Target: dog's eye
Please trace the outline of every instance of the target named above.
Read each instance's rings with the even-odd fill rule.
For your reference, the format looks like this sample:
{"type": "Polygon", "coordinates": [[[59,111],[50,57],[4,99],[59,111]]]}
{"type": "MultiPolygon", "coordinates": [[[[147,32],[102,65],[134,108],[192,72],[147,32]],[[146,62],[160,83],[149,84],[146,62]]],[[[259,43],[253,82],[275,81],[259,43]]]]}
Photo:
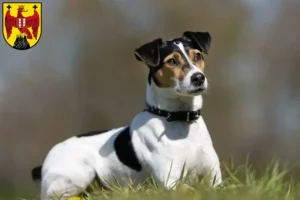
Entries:
{"type": "Polygon", "coordinates": [[[199,52],[195,54],[195,59],[194,57],[195,62],[196,62],[202,59],[202,56],[199,52]]]}
{"type": "Polygon", "coordinates": [[[178,64],[176,60],[174,58],[170,58],[172,59],[167,60],[167,63],[172,66],[176,66],[178,64]]]}

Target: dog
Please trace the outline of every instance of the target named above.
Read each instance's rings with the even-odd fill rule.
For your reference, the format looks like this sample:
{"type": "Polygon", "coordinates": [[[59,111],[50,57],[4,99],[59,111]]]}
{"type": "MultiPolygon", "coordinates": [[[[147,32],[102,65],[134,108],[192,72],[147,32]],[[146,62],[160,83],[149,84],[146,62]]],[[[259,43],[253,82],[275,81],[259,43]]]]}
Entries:
{"type": "Polygon", "coordinates": [[[127,185],[130,179],[134,184],[140,183],[152,174],[157,184],[171,189],[179,178],[188,174],[192,176],[208,175],[212,187],[220,185],[222,181],[219,158],[214,148],[211,138],[200,112],[203,104],[202,94],[208,87],[207,79],[204,74],[205,65],[203,55],[208,53],[212,39],[208,32],[199,32],[185,31],[182,36],[171,40],[164,41],[160,38],[145,44],[135,50],[134,54],[137,60],[143,62],[149,69],[148,81],[146,91],[146,101],[144,109],[134,117],[129,126],[117,128],[106,131],[96,131],[74,136],[54,146],[49,152],[41,166],[32,169],[32,179],[41,181],[41,200],[47,200],[58,196],[64,199],[75,196],[86,189],[96,177],[103,186],[107,186],[108,182],[117,180],[120,185],[127,185]]]}

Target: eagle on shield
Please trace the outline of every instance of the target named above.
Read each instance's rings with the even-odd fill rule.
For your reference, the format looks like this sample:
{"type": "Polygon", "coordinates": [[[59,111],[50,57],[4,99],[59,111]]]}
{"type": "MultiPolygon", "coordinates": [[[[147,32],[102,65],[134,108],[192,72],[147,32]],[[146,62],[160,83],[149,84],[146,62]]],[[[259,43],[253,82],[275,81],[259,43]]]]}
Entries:
{"type": "Polygon", "coordinates": [[[12,33],[12,28],[17,28],[20,32],[22,34],[26,34],[27,38],[29,39],[33,39],[33,36],[36,40],[38,36],[38,31],[40,24],[40,18],[39,14],[36,10],[37,6],[35,5],[33,6],[34,10],[34,14],[31,16],[24,17],[22,13],[24,12],[28,12],[29,11],[24,9],[24,5],[19,5],[17,11],[17,15],[16,17],[12,16],[10,12],[11,7],[9,4],[7,7],[8,9],[5,15],[5,25],[7,37],[7,39],[9,39],[12,33]],[[32,27],[32,34],[31,32],[28,28],[32,27]]]}

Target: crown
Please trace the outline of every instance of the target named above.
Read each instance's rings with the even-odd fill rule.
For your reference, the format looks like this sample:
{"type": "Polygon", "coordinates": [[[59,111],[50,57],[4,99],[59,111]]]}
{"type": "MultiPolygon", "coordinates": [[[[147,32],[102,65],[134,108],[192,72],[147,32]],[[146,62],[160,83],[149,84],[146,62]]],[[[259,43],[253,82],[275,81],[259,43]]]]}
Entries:
{"type": "Polygon", "coordinates": [[[24,8],[24,5],[20,5],[17,7],[21,8],[24,8]]]}

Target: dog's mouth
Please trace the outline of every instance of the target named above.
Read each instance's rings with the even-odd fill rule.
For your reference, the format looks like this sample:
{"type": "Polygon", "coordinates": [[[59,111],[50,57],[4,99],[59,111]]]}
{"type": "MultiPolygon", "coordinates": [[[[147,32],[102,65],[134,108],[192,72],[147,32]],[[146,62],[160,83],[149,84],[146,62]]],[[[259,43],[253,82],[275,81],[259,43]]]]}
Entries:
{"type": "Polygon", "coordinates": [[[203,92],[205,89],[206,88],[198,88],[194,90],[193,90],[190,92],[188,93],[193,94],[203,92]]]}
{"type": "Polygon", "coordinates": [[[177,93],[181,95],[193,96],[197,96],[201,94],[207,89],[205,88],[197,88],[197,89],[185,91],[184,92],[179,90],[176,90],[177,93]]]}

